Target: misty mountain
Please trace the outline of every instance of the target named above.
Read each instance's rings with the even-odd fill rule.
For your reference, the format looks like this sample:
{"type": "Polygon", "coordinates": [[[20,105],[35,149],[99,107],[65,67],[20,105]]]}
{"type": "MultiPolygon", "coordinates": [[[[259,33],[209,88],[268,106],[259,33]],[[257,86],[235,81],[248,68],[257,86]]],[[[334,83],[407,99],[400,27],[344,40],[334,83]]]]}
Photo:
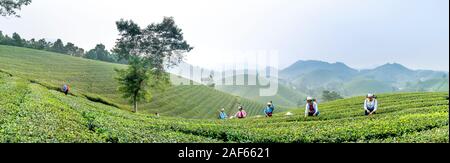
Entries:
{"type": "Polygon", "coordinates": [[[343,63],[339,62],[335,63],[326,63],[328,62],[309,60],[311,61],[301,61],[301,60],[284,69],[280,71],[280,77],[284,79],[290,80],[294,80],[297,78],[304,76],[308,76],[308,74],[315,74],[323,72],[334,73],[338,73],[334,76],[344,79],[358,73],[358,71],[349,67],[343,63]]]}
{"type": "Polygon", "coordinates": [[[390,63],[383,65],[371,70],[362,70],[358,75],[359,78],[368,79],[390,83],[399,83],[418,80],[420,78],[418,73],[405,67],[402,65],[395,63],[391,64],[390,63]]]}
{"type": "Polygon", "coordinates": [[[301,103],[301,99],[307,96],[321,97],[322,91],[327,90],[336,91],[345,96],[352,96],[370,93],[405,92],[449,91],[449,77],[448,72],[425,70],[413,70],[397,63],[389,63],[370,69],[359,70],[352,68],[341,62],[331,63],[320,61],[308,60],[310,61],[299,61],[282,70],[270,67],[261,72],[254,69],[236,70],[214,71],[184,63],[177,67],[170,69],[171,73],[187,78],[199,83],[206,85],[214,84],[215,89],[238,96],[244,97],[261,102],[264,102],[272,100],[283,106],[292,107],[301,103]],[[259,96],[259,90],[265,87],[260,85],[252,85],[248,84],[249,79],[258,76],[258,81],[268,80],[263,77],[274,76],[277,74],[263,74],[269,70],[276,71],[278,76],[279,91],[275,96],[263,97],[259,96]],[[245,83],[234,85],[223,85],[225,80],[229,83],[245,83]],[[207,78],[211,78],[209,82],[207,78]]]}
{"type": "Polygon", "coordinates": [[[320,95],[321,90],[332,90],[337,91],[346,96],[361,95],[370,92],[378,93],[404,91],[444,91],[448,90],[448,72],[435,71],[429,70],[413,70],[397,63],[388,63],[372,69],[358,70],[351,68],[343,63],[330,63],[319,61],[298,61],[280,72],[281,81],[285,82],[284,84],[297,88],[302,92],[313,95],[320,95]]]}

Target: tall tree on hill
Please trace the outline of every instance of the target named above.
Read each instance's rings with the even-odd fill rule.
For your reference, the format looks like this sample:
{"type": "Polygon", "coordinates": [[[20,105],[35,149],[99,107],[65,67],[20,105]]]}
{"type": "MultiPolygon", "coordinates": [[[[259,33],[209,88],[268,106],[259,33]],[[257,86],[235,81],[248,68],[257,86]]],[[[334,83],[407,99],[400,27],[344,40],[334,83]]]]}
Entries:
{"type": "MultiPolygon", "coordinates": [[[[74,44],[69,42],[65,46],[63,43],[61,39],[59,39],[54,43],[48,42],[44,39],[41,39],[37,41],[33,38],[29,40],[26,40],[22,38],[21,37],[18,33],[13,33],[12,38],[11,38],[7,35],[3,35],[2,31],[0,31],[0,44],[3,45],[8,45],[22,47],[30,48],[34,49],[50,51],[65,54],[71,55],[72,56],[83,57],[85,52],[84,49],[78,47],[74,44]]],[[[100,54],[100,59],[96,58],[92,58],[95,59],[102,60],[111,62],[115,62],[114,56],[110,56],[109,52],[105,50],[104,46],[102,44],[101,53],[104,53],[104,55],[100,54]]]]}
{"type": "Polygon", "coordinates": [[[74,46],[76,45],[70,42],[68,42],[65,46],[64,48],[66,53],[69,55],[74,56],[78,48],[79,47],[74,46]]]}
{"type": "Polygon", "coordinates": [[[105,45],[101,44],[98,44],[95,49],[97,53],[97,59],[103,61],[112,62],[112,57],[111,59],[110,54],[108,50],[107,51],[105,45]]]}
{"type": "Polygon", "coordinates": [[[130,65],[128,69],[124,70],[116,70],[118,74],[117,79],[120,85],[119,89],[123,94],[123,98],[129,98],[131,103],[133,104],[133,112],[137,112],[137,103],[143,99],[147,99],[151,93],[149,88],[163,88],[170,84],[169,76],[166,72],[167,68],[177,65],[183,60],[184,54],[194,49],[184,40],[182,31],[175,23],[174,19],[171,17],[165,17],[161,23],[153,23],[143,29],[142,29],[132,21],[119,20],[116,24],[121,36],[117,41],[113,52],[118,55],[119,59],[124,59],[128,60],[130,65]]]}
{"type": "Polygon", "coordinates": [[[14,39],[7,35],[3,35],[5,36],[0,36],[0,44],[5,45],[15,46],[16,42],[15,43],[14,39]]]}
{"type": "Polygon", "coordinates": [[[51,46],[51,51],[59,53],[66,53],[65,47],[61,39],[59,39],[54,43],[53,44],[52,48],[51,46]]]}
{"type": "Polygon", "coordinates": [[[344,99],[343,98],[338,92],[332,91],[324,90],[322,94],[322,97],[324,101],[332,101],[340,99],[344,99]]]}
{"type": "Polygon", "coordinates": [[[24,42],[25,42],[18,33],[13,33],[12,38],[12,44],[13,46],[17,46],[21,47],[24,46],[24,42]]]}
{"type": "Polygon", "coordinates": [[[31,0],[0,0],[0,15],[3,16],[9,16],[13,15],[19,17],[19,15],[17,15],[17,11],[15,10],[20,10],[22,6],[25,6],[30,4],[31,2],[31,0]]]}
{"type": "Polygon", "coordinates": [[[2,42],[3,45],[13,45],[13,39],[7,35],[4,35],[2,42]]]}
{"type": "Polygon", "coordinates": [[[87,52],[85,57],[89,59],[99,60],[109,62],[114,62],[113,58],[112,57],[108,50],[107,51],[105,45],[101,44],[97,44],[95,48],[87,52]]]}
{"type": "Polygon", "coordinates": [[[0,31],[0,45],[7,45],[6,35],[3,35],[2,31],[0,31]]]}
{"type": "Polygon", "coordinates": [[[1,30],[0,32],[0,43],[1,45],[4,38],[4,36],[1,30]]]}
{"type": "Polygon", "coordinates": [[[25,40],[25,47],[30,48],[37,49],[36,46],[37,48],[37,43],[35,39],[33,38],[28,41],[25,40]]]}
{"type": "Polygon", "coordinates": [[[50,44],[52,44],[48,42],[44,39],[41,39],[37,41],[37,46],[35,47],[39,50],[45,50],[50,48],[50,44]]]}
{"type": "Polygon", "coordinates": [[[77,48],[75,52],[75,55],[73,56],[79,57],[83,57],[85,53],[85,50],[82,48],[77,48]]]}

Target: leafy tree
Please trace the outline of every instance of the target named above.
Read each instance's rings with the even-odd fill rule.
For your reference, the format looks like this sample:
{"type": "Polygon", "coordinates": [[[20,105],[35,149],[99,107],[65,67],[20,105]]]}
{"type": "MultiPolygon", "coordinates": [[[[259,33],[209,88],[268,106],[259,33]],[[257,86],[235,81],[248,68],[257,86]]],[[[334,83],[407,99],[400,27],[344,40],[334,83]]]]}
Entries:
{"type": "Polygon", "coordinates": [[[150,75],[151,75],[140,58],[138,57],[134,57],[130,59],[130,60],[128,69],[121,69],[123,70],[115,69],[118,74],[117,81],[118,79],[119,85],[118,90],[123,93],[123,98],[130,98],[130,103],[134,104],[133,105],[133,112],[137,112],[138,102],[143,99],[146,95],[148,86],[149,88],[148,80],[150,75]]]}
{"type": "Polygon", "coordinates": [[[325,101],[335,101],[333,100],[343,99],[343,97],[338,93],[334,91],[332,91],[324,90],[322,93],[322,99],[325,101]]]}
{"type": "Polygon", "coordinates": [[[112,57],[111,59],[110,54],[108,50],[107,51],[105,45],[101,44],[98,44],[97,46],[96,44],[95,51],[97,55],[97,59],[102,61],[113,62],[112,57]]]}
{"type": "Polygon", "coordinates": [[[0,31],[0,45],[8,45],[7,42],[7,40],[6,35],[3,35],[2,31],[0,31]]]}
{"type": "Polygon", "coordinates": [[[6,34],[3,38],[2,42],[0,42],[4,45],[13,45],[13,41],[12,38],[11,38],[7,35],[6,34]]]}
{"type": "Polygon", "coordinates": [[[50,47],[51,43],[47,42],[45,39],[41,39],[37,41],[36,49],[42,50],[46,49],[50,49],[50,47]]]}
{"type": "Polygon", "coordinates": [[[29,48],[36,49],[36,45],[37,43],[35,39],[33,38],[28,41],[25,40],[25,47],[29,48]]]}
{"type": "Polygon", "coordinates": [[[82,48],[77,48],[75,52],[74,56],[79,57],[83,57],[84,56],[85,50],[82,48]]]}
{"type": "Polygon", "coordinates": [[[137,113],[137,103],[143,99],[148,99],[147,95],[150,94],[148,83],[150,83],[150,87],[160,87],[162,84],[167,86],[170,82],[168,79],[168,75],[166,72],[166,68],[177,65],[183,60],[184,56],[183,54],[192,50],[193,48],[184,40],[182,30],[175,25],[175,20],[171,17],[165,17],[162,22],[157,24],[153,23],[146,28],[142,29],[132,21],[119,20],[116,24],[121,36],[117,41],[115,46],[113,52],[118,55],[119,59],[127,59],[130,65],[127,70],[116,70],[119,76],[117,79],[120,85],[119,89],[123,94],[123,98],[130,98],[130,101],[133,105],[133,111],[137,113]]]}
{"type": "Polygon", "coordinates": [[[111,55],[108,50],[107,51],[105,45],[101,44],[97,44],[95,48],[87,52],[86,56],[85,57],[89,59],[99,60],[109,62],[113,62],[115,61],[111,55]]]}
{"type": "Polygon", "coordinates": [[[119,58],[119,56],[115,53],[111,53],[110,55],[112,59],[113,59],[115,63],[124,64],[128,64],[129,63],[127,59],[123,58],[119,58]]]}
{"type": "Polygon", "coordinates": [[[12,38],[12,44],[13,46],[17,46],[21,47],[24,46],[24,42],[25,42],[18,33],[13,33],[12,38]]]}
{"type": "Polygon", "coordinates": [[[3,35],[2,31],[0,31],[0,45],[6,45],[23,47],[35,49],[42,50],[50,51],[69,55],[79,57],[84,57],[96,60],[100,60],[108,62],[127,64],[129,59],[123,58],[121,59],[118,54],[114,53],[110,53],[103,44],[99,44],[93,49],[86,54],[84,49],[78,47],[73,43],[68,42],[65,46],[61,39],[59,39],[54,43],[49,42],[44,39],[41,39],[37,41],[34,38],[29,40],[22,39],[18,33],[14,33],[12,38],[7,35],[3,35]]]}
{"type": "Polygon", "coordinates": [[[20,16],[18,15],[16,10],[20,10],[22,6],[25,6],[30,4],[31,2],[31,0],[0,0],[0,15],[3,16],[9,16],[14,15],[18,17],[20,16]]]}
{"type": "Polygon", "coordinates": [[[137,57],[131,57],[129,63],[129,68],[125,69],[114,69],[118,74],[117,81],[118,79],[119,85],[118,90],[123,93],[123,98],[130,98],[130,101],[133,105],[133,112],[137,112],[138,102],[144,99],[150,100],[152,96],[152,92],[150,92],[150,88],[156,91],[161,91],[165,90],[165,88],[169,87],[170,79],[168,74],[164,74],[160,76],[156,77],[154,74],[153,70],[148,69],[145,65],[145,61],[141,58],[137,57]]]}
{"type": "Polygon", "coordinates": [[[53,44],[53,45],[50,50],[54,52],[61,53],[66,53],[65,47],[61,39],[59,39],[54,43],[53,44]]]}
{"type": "Polygon", "coordinates": [[[90,59],[97,60],[98,56],[97,58],[97,52],[96,54],[94,49],[91,50],[89,50],[84,57],[90,59]]]}
{"type": "MultiPolygon", "coordinates": [[[[70,42],[65,45],[63,43],[61,39],[59,39],[54,43],[48,42],[44,39],[41,39],[37,41],[33,38],[29,40],[22,39],[19,34],[15,33],[13,33],[13,37],[11,38],[7,35],[3,35],[2,31],[0,31],[0,44],[4,45],[8,45],[21,47],[32,48],[32,49],[45,50],[55,52],[72,55],[72,56],[83,57],[85,54],[85,50],[76,46],[74,43],[70,43],[70,42]]],[[[114,56],[112,56],[109,52],[105,50],[104,45],[99,46],[102,47],[101,53],[103,53],[98,56],[103,56],[100,58],[105,58],[104,61],[114,62],[116,61],[114,56]]],[[[99,58],[95,58],[93,59],[97,59],[99,58]]]]}
{"type": "Polygon", "coordinates": [[[0,32],[0,43],[1,45],[4,38],[4,36],[1,30],[0,32]]]}
{"type": "Polygon", "coordinates": [[[79,47],[74,46],[76,45],[70,42],[68,42],[65,46],[64,48],[66,53],[69,55],[74,56],[78,48],[79,47]]]}

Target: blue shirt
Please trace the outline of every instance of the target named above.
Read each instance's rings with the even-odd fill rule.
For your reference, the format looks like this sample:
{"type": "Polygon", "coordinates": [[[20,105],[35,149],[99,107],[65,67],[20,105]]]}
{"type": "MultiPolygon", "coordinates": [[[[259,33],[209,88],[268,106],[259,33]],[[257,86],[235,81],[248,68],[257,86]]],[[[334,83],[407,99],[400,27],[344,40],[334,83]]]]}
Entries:
{"type": "Polygon", "coordinates": [[[224,112],[220,112],[219,117],[219,119],[226,119],[227,117],[226,113],[224,112]]]}
{"type": "Polygon", "coordinates": [[[271,107],[267,106],[266,107],[264,110],[264,111],[266,114],[269,113],[273,113],[274,109],[274,105],[269,106],[271,107]]]}

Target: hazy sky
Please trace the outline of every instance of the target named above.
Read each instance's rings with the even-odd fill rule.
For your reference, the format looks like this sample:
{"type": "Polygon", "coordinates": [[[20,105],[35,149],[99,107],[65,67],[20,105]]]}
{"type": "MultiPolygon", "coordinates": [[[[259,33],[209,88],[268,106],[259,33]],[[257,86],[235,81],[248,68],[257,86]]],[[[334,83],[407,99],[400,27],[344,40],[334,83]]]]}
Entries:
{"type": "Polygon", "coordinates": [[[109,49],[113,47],[118,34],[114,23],[121,18],[132,19],[143,27],[153,22],[160,22],[163,16],[173,16],[176,22],[183,30],[186,40],[196,48],[187,57],[189,63],[209,68],[216,68],[222,63],[233,58],[241,51],[278,50],[281,69],[298,60],[321,60],[331,62],[343,62],[354,68],[369,68],[389,62],[397,62],[413,69],[449,70],[449,0],[443,0],[255,0],[33,0],[32,5],[24,7],[20,14],[22,18],[0,17],[0,30],[7,34],[17,32],[27,39],[34,38],[63,39],[64,42],[72,42],[85,49],[91,49],[98,43],[104,43],[109,49]]]}

